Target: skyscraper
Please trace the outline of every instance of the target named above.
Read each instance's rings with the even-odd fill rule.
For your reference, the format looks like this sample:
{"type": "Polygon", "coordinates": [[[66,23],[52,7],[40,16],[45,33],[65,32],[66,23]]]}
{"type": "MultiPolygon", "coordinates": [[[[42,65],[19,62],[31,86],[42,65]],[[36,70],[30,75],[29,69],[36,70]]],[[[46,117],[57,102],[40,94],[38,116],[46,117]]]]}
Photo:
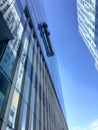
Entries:
{"type": "Polygon", "coordinates": [[[54,50],[52,46],[50,34],[47,23],[45,19],[43,5],[41,0],[0,0],[0,130],[68,130],[66,119],[65,110],[63,100],[61,93],[61,88],[58,75],[56,62],[55,58],[55,54],[54,50]]]}
{"type": "Polygon", "coordinates": [[[98,26],[98,22],[97,24],[98,18],[98,1],[96,0],[77,0],[77,7],[78,21],[79,31],[83,39],[91,53],[95,61],[95,65],[97,70],[98,70],[98,28],[97,30],[98,26]]]}

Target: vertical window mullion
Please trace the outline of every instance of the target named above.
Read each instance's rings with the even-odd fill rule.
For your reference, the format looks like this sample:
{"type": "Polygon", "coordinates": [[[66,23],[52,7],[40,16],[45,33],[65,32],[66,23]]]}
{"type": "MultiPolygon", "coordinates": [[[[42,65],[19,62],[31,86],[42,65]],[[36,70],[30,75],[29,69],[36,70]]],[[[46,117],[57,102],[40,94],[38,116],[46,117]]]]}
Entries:
{"type": "MultiPolygon", "coordinates": [[[[18,70],[19,70],[19,68],[22,61],[21,61],[21,58],[23,53],[24,43],[25,42],[25,35],[26,35],[26,31],[28,26],[28,23],[29,23],[29,18],[27,20],[25,25],[25,28],[24,28],[23,36],[22,36],[22,47],[20,52],[20,56],[18,60],[18,64],[16,69],[16,75],[15,76],[18,74],[18,70]]],[[[16,116],[18,105],[19,104],[19,97],[17,102],[17,107],[15,108],[15,115],[13,119],[13,124],[12,124],[12,128],[14,128],[15,124],[16,117],[18,117],[16,116]]],[[[15,105],[13,101],[11,105],[10,111],[12,110],[13,106],[15,107],[15,105]]],[[[11,121],[11,115],[9,115],[9,121],[11,121]]],[[[16,78],[14,77],[15,78],[15,81],[17,85],[17,81],[16,78]]],[[[21,88],[21,83],[23,82],[21,81],[21,83],[20,83],[20,88],[21,88]]],[[[14,91],[18,91],[18,89],[16,89],[14,91]]],[[[7,127],[7,130],[9,130],[9,127],[7,127]]],[[[24,62],[25,62],[25,59],[24,59],[24,62]]],[[[12,98],[13,99],[14,97],[12,98]]],[[[22,68],[23,69],[23,68],[22,68]]],[[[14,82],[14,81],[13,82],[14,82]]],[[[13,85],[13,84],[12,84],[13,85]]],[[[20,90],[20,89],[19,89],[20,90]]],[[[18,92],[19,93],[19,92],[18,92]]]]}

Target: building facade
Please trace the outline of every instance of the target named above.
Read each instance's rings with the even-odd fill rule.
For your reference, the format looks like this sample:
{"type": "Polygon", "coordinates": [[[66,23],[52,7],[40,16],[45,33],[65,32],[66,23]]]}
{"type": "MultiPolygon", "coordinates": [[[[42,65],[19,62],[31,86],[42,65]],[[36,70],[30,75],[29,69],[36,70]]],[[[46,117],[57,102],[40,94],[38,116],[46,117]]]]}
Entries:
{"type": "Polygon", "coordinates": [[[77,7],[78,23],[79,31],[83,39],[91,53],[95,61],[95,66],[98,71],[98,28],[97,30],[98,26],[98,1],[96,0],[77,0],[77,7]]]}
{"type": "Polygon", "coordinates": [[[68,130],[65,112],[64,105],[61,93],[61,88],[59,80],[55,58],[55,54],[52,47],[50,33],[48,30],[48,26],[45,20],[45,15],[43,7],[41,0],[0,0],[0,130],[68,130]]]}

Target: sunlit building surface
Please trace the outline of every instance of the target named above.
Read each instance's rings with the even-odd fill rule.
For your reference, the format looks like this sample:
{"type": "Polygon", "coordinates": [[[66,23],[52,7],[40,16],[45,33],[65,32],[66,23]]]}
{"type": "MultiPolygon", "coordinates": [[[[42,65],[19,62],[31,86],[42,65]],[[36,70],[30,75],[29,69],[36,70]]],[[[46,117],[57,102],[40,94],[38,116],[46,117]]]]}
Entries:
{"type": "Polygon", "coordinates": [[[48,26],[45,20],[43,5],[41,0],[0,0],[0,130],[68,130],[64,105],[63,101],[61,88],[58,74],[58,70],[55,58],[55,54],[54,50],[52,46],[50,34],[48,30],[48,26]]]}
{"type": "Polygon", "coordinates": [[[79,31],[86,44],[92,55],[95,61],[95,65],[98,71],[98,1],[96,0],[77,0],[77,9],[78,19],[78,23],[79,31]]]}

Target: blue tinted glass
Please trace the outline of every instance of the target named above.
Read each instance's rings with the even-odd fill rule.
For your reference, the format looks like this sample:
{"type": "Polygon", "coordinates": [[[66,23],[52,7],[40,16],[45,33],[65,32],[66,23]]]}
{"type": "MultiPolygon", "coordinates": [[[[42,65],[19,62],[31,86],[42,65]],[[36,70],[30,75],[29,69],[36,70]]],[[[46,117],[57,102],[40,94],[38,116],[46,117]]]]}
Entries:
{"type": "Polygon", "coordinates": [[[21,19],[21,21],[24,27],[26,21],[26,17],[24,13],[21,19]]]}
{"type": "Polygon", "coordinates": [[[0,72],[0,112],[1,112],[4,101],[4,99],[6,95],[6,93],[8,89],[9,83],[5,76],[0,72]]]}
{"type": "Polygon", "coordinates": [[[5,43],[0,43],[0,58],[1,58],[3,54],[7,44],[5,43]]]}
{"type": "Polygon", "coordinates": [[[4,101],[5,96],[3,95],[1,91],[0,92],[0,111],[1,113],[3,103],[4,101]]]}
{"type": "Polygon", "coordinates": [[[28,104],[29,93],[30,89],[30,78],[27,78],[26,87],[26,93],[25,100],[28,104]]]}
{"type": "Polygon", "coordinates": [[[32,72],[31,74],[32,70],[32,65],[30,61],[28,61],[28,65],[29,63],[28,68],[28,75],[31,80],[32,77],[32,72]]]}
{"type": "Polygon", "coordinates": [[[27,39],[29,40],[30,34],[30,27],[28,26],[26,34],[27,39]]]}
{"type": "Polygon", "coordinates": [[[32,112],[34,112],[34,108],[35,100],[35,89],[33,85],[33,91],[32,96],[33,94],[32,105],[32,112]]]}
{"type": "Polygon", "coordinates": [[[22,130],[25,130],[26,126],[26,121],[27,109],[27,105],[28,104],[24,103],[24,108],[23,112],[22,125],[22,130]]]}
{"type": "Polygon", "coordinates": [[[26,4],[26,1],[24,0],[20,0],[22,7],[24,8],[26,4]]]}
{"type": "Polygon", "coordinates": [[[17,6],[17,2],[16,0],[14,4],[16,11],[17,9],[17,12],[19,16],[20,17],[21,17],[21,13],[18,5],[17,6]]]}
{"type": "Polygon", "coordinates": [[[33,43],[30,45],[29,58],[31,63],[32,63],[33,51],[34,44],[33,43]]]}
{"type": "Polygon", "coordinates": [[[37,81],[37,75],[35,73],[35,82],[34,80],[35,85],[34,83],[35,90],[37,93],[37,85],[38,81],[37,83],[38,79],[37,81]]]}

